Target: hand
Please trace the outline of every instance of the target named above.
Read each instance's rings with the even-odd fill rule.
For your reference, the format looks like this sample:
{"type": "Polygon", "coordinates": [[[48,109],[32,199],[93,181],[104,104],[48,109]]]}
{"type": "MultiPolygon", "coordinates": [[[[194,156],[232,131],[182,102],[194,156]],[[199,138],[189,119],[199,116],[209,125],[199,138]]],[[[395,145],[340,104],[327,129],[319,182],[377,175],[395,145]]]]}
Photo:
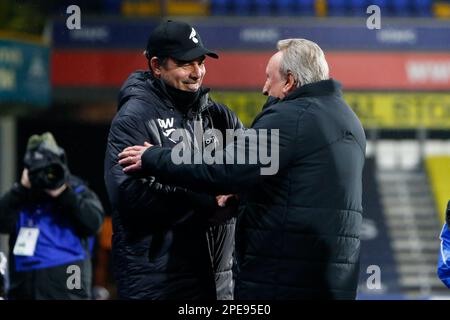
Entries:
{"type": "Polygon", "coordinates": [[[125,173],[129,173],[141,170],[142,166],[141,156],[147,149],[153,145],[145,141],[144,146],[139,146],[137,145],[125,148],[118,156],[119,158],[119,164],[124,167],[123,170],[125,173]]]}
{"type": "Polygon", "coordinates": [[[56,198],[62,193],[66,190],[67,186],[67,184],[63,184],[62,186],[56,189],[51,189],[53,190],[47,189],[45,189],[45,192],[51,196],[51,197],[56,198]]]}
{"type": "Polygon", "coordinates": [[[225,207],[228,200],[231,198],[236,197],[234,198],[239,199],[237,195],[231,194],[229,195],[220,195],[216,196],[216,201],[218,206],[221,207],[225,207]]]}
{"type": "Polygon", "coordinates": [[[236,201],[232,201],[232,199],[238,199],[237,195],[220,195],[215,198],[219,207],[213,213],[209,218],[208,221],[211,225],[220,225],[237,216],[238,206],[236,201]]]}
{"type": "Polygon", "coordinates": [[[29,189],[31,189],[31,183],[28,176],[28,169],[25,168],[22,173],[21,180],[21,185],[26,188],[29,189]]]}

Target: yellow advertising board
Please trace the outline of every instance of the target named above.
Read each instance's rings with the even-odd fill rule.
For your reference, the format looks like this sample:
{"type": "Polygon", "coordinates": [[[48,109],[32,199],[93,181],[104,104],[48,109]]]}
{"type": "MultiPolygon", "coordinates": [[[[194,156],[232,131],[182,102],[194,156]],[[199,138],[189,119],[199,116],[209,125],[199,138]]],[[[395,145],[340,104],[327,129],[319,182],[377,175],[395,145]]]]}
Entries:
{"type": "MultiPolygon", "coordinates": [[[[450,91],[447,93],[414,93],[404,92],[398,93],[350,92],[344,94],[346,100],[358,116],[366,129],[374,128],[385,129],[413,129],[417,128],[438,129],[450,129],[450,91]]],[[[214,92],[210,95],[217,101],[227,105],[236,112],[245,125],[249,126],[254,118],[261,110],[267,98],[260,93],[254,92],[214,92]]]]}
{"type": "Polygon", "coordinates": [[[439,129],[450,129],[450,92],[448,93],[351,93],[345,94],[345,99],[359,117],[366,128],[395,129],[411,129],[416,128],[439,129]]]}
{"type": "Polygon", "coordinates": [[[268,98],[260,93],[254,92],[229,92],[211,91],[211,96],[216,102],[221,103],[226,105],[234,111],[235,111],[238,116],[245,126],[250,126],[253,120],[256,116],[262,109],[262,107],[267,99],[268,98]]]}

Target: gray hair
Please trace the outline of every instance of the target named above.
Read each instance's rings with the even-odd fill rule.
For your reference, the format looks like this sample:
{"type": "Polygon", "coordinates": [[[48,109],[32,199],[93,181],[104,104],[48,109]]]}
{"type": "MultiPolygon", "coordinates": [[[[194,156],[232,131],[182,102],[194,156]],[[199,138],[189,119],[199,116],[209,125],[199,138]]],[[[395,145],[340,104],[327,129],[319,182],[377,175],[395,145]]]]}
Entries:
{"type": "Polygon", "coordinates": [[[277,42],[277,49],[283,52],[280,65],[280,73],[286,77],[290,72],[296,81],[298,87],[306,84],[329,79],[329,68],[322,49],[314,42],[304,39],[284,39],[277,42]]]}

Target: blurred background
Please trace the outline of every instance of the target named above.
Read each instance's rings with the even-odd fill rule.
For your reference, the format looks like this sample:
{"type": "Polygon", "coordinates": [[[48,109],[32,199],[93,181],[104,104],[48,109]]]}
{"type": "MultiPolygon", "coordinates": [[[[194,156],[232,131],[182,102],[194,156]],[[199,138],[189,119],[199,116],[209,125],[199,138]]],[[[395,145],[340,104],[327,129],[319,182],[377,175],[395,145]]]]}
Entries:
{"type": "MultiPolygon", "coordinates": [[[[325,52],[330,68],[331,76],[342,83],[346,99],[362,121],[368,140],[367,157],[364,175],[364,214],[359,299],[417,299],[450,298],[449,292],[436,276],[436,267],[439,250],[439,234],[444,220],[446,204],[450,196],[450,1],[414,0],[171,0],[145,0],[25,1],[1,0],[0,9],[0,193],[6,192],[20,176],[26,141],[31,134],[52,131],[60,145],[66,150],[72,172],[88,181],[92,189],[99,195],[108,215],[110,210],[103,182],[103,160],[109,125],[115,114],[118,89],[131,71],[147,68],[143,52],[150,30],[164,17],[183,20],[192,24],[200,34],[207,48],[219,51],[220,60],[206,60],[207,72],[204,84],[212,89],[212,97],[234,109],[245,124],[249,125],[266,100],[261,91],[265,78],[264,71],[268,59],[276,50],[276,41],[283,38],[307,38],[319,44],[325,52]],[[367,29],[366,21],[370,15],[365,11],[373,3],[381,8],[381,29],[367,29]],[[73,4],[80,6],[81,29],[70,30],[66,22],[73,12],[66,9],[73,4]],[[381,270],[381,287],[368,286],[373,270],[375,265],[381,270]]],[[[111,224],[107,218],[96,245],[94,282],[97,288],[97,297],[115,299],[115,288],[111,273],[110,250],[111,224]]]]}

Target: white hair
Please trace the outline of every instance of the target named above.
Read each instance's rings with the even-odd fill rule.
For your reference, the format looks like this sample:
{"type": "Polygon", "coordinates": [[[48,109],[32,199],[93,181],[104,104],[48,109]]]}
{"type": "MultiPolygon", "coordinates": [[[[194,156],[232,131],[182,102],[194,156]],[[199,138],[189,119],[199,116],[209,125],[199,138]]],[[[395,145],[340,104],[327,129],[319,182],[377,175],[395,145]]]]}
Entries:
{"type": "Polygon", "coordinates": [[[280,65],[280,72],[284,77],[291,73],[299,86],[323,80],[329,80],[329,68],[322,49],[314,42],[304,39],[284,39],[277,42],[277,49],[283,52],[280,65]]]}

